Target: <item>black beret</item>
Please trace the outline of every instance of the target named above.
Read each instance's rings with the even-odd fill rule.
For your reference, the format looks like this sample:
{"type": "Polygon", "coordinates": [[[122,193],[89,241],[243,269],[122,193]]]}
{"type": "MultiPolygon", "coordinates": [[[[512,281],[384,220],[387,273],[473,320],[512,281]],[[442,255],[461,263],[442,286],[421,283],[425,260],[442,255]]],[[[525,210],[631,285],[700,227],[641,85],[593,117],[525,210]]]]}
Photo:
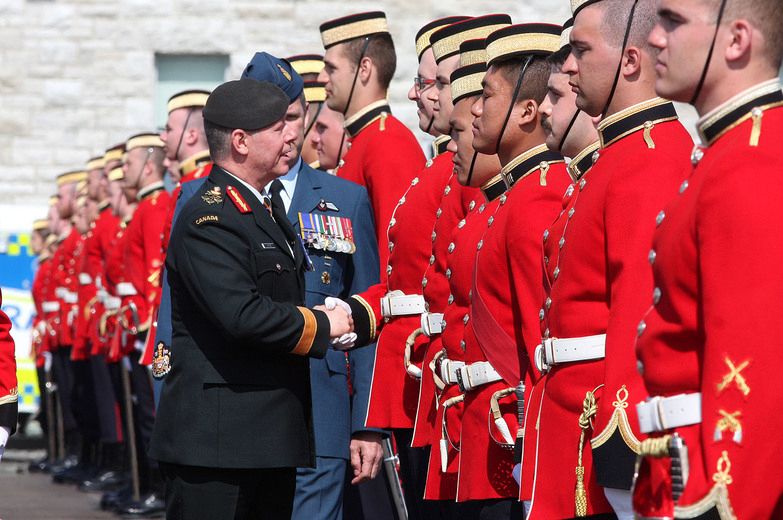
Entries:
{"type": "Polygon", "coordinates": [[[203,116],[206,121],[230,129],[255,130],[266,128],[284,117],[290,103],[288,97],[283,90],[270,82],[247,79],[241,79],[227,82],[217,87],[210,95],[203,110],[203,116]]]}

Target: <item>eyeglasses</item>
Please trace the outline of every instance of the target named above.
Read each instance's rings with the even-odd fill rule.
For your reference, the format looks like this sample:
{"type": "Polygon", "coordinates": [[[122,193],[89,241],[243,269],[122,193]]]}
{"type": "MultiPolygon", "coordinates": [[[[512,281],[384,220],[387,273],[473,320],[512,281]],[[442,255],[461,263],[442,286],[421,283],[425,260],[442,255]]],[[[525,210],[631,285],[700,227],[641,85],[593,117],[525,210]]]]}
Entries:
{"type": "Polygon", "coordinates": [[[419,92],[421,92],[427,89],[436,83],[436,79],[424,78],[420,76],[413,77],[414,85],[415,89],[419,92]]]}

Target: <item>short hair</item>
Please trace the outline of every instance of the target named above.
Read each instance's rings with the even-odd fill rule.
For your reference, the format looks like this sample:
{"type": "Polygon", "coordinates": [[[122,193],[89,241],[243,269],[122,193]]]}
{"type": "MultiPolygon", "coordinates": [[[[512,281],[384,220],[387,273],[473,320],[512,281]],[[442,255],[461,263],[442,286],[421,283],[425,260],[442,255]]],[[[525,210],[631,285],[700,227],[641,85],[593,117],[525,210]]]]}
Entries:
{"type": "Polygon", "coordinates": [[[231,147],[230,138],[233,130],[213,123],[204,118],[204,129],[211,158],[215,161],[220,161],[225,159],[230,155],[231,147]]]}
{"type": "MultiPolygon", "coordinates": [[[[537,104],[541,104],[546,97],[548,80],[550,75],[550,66],[546,57],[536,56],[532,60],[528,66],[520,89],[515,101],[516,103],[529,99],[534,100],[537,104]]],[[[513,89],[517,85],[519,75],[522,67],[527,58],[525,57],[515,57],[494,63],[493,65],[505,78],[510,84],[513,89]]]]}
{"type": "MultiPolygon", "coordinates": [[[[396,54],[394,44],[391,35],[387,33],[382,33],[368,36],[369,41],[364,56],[372,60],[378,71],[378,79],[380,86],[384,89],[388,89],[396,70],[396,54]]],[[[362,50],[365,44],[365,38],[359,38],[346,42],[344,49],[345,56],[351,61],[353,67],[357,66],[362,56],[362,50]]]]}
{"type": "Polygon", "coordinates": [[[571,52],[571,45],[566,45],[559,50],[553,53],[546,59],[548,64],[550,65],[550,72],[560,72],[566,61],[571,52]]]}
{"type": "MultiPolygon", "coordinates": [[[[619,49],[623,44],[623,40],[628,26],[629,18],[633,4],[633,0],[603,0],[597,4],[603,9],[603,16],[601,26],[601,33],[610,45],[619,49]]],[[[645,50],[652,50],[647,40],[657,21],[657,2],[653,0],[638,0],[634,13],[633,21],[629,35],[627,45],[645,50]]]]}
{"type": "MultiPolygon", "coordinates": [[[[746,19],[763,34],[766,44],[765,54],[773,68],[779,69],[783,60],[783,32],[781,28],[783,24],[783,11],[779,0],[727,0],[723,20],[724,24],[740,19],[746,19]]],[[[703,0],[707,4],[714,8],[714,14],[716,22],[722,0],[703,0]]]]}

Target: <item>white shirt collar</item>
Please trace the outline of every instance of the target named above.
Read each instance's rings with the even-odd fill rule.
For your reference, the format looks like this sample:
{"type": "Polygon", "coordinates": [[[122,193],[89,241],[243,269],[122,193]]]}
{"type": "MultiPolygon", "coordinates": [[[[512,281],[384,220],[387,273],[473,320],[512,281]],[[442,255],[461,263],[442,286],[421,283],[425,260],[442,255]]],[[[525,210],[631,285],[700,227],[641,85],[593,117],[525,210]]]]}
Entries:
{"type": "Polygon", "coordinates": [[[224,171],[230,176],[235,179],[251,191],[256,198],[263,204],[264,196],[254,187],[245,181],[231,173],[224,168],[224,171]]]}
{"type": "MultiPolygon", "coordinates": [[[[302,166],[302,159],[300,157],[292,168],[283,176],[276,179],[281,181],[283,188],[280,195],[285,207],[286,213],[289,211],[296,187],[298,176],[302,166]]],[[[271,186],[271,182],[265,186],[264,193],[268,194],[271,186]]]]}

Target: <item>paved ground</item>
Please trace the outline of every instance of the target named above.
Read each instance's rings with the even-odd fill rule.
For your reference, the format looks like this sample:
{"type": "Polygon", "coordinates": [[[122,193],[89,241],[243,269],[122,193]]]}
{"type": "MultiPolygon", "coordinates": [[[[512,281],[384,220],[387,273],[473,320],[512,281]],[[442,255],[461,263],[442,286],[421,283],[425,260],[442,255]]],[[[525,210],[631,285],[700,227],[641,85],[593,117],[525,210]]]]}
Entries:
{"type": "Polygon", "coordinates": [[[30,460],[34,460],[43,456],[43,451],[17,450],[7,450],[0,465],[0,520],[78,520],[117,519],[115,515],[100,510],[98,506],[100,495],[79,492],[74,486],[53,484],[49,475],[27,473],[27,467],[30,460]]]}

